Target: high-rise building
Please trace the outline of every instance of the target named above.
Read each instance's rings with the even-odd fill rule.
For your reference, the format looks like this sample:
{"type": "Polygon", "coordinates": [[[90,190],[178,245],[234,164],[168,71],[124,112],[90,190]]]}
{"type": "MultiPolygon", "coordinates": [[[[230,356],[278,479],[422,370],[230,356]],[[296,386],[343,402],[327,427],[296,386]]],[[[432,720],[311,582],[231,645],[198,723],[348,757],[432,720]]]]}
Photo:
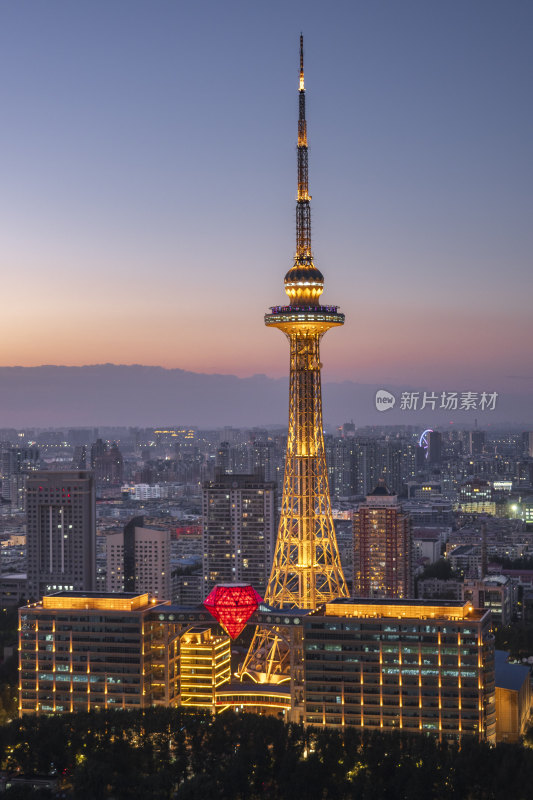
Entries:
{"type": "Polygon", "coordinates": [[[367,495],[376,484],[381,474],[378,450],[376,439],[357,439],[356,461],[357,483],[357,494],[362,495],[367,495]]]}
{"type": "Polygon", "coordinates": [[[469,432],[469,451],[470,455],[482,455],[485,442],[485,432],[476,429],[469,432]]]}
{"type": "Polygon", "coordinates": [[[215,469],[224,474],[229,474],[233,472],[233,468],[232,449],[228,441],[221,442],[216,454],[215,463],[215,469]]]}
{"type": "Polygon", "coordinates": [[[337,499],[353,496],[357,493],[357,445],[356,440],[352,437],[336,438],[332,450],[333,469],[329,474],[333,480],[330,483],[332,495],[337,499]]]}
{"type": "Polygon", "coordinates": [[[102,439],[98,439],[91,447],[91,467],[94,471],[97,489],[122,485],[123,480],[123,458],[118,446],[114,441],[110,448],[102,439]]]}
{"type": "Polygon", "coordinates": [[[277,474],[276,471],[275,448],[274,442],[265,438],[258,436],[254,436],[249,445],[249,471],[255,474],[262,474],[267,481],[276,481],[277,474]]]}
{"type": "Polygon", "coordinates": [[[28,477],[28,473],[14,473],[9,478],[2,480],[2,499],[10,501],[12,511],[25,511],[27,495],[26,489],[28,477]]]}
{"type": "Polygon", "coordinates": [[[522,434],[522,446],[520,455],[530,458],[533,458],[533,432],[529,431],[522,434]]]}
{"type": "Polygon", "coordinates": [[[35,448],[23,448],[7,447],[0,449],[1,457],[0,467],[1,487],[1,499],[10,502],[12,507],[24,510],[25,504],[25,493],[27,477],[31,472],[36,470],[39,463],[39,451],[35,448]]]}
{"type": "Polygon", "coordinates": [[[441,462],[442,456],[442,433],[437,431],[430,431],[427,435],[428,447],[427,458],[428,464],[437,464],[441,462]]]}
{"type": "Polygon", "coordinates": [[[27,480],[27,553],[28,597],[36,600],[49,593],[62,590],[81,591],[93,591],[96,586],[96,506],[93,473],[85,471],[64,471],[58,472],[36,471],[27,480]]]}
{"type": "Polygon", "coordinates": [[[411,528],[409,515],[403,511],[396,495],[390,493],[382,479],[376,488],[359,507],[354,516],[354,596],[402,598],[412,596],[412,557],[411,528]]]}
{"type": "Polygon", "coordinates": [[[458,740],[467,737],[494,742],[496,731],[495,708],[494,645],[489,611],[475,609],[468,603],[415,600],[377,600],[349,599],[328,603],[325,607],[304,617],[305,654],[304,659],[304,723],[315,726],[358,727],[370,730],[401,730],[408,733],[431,733],[441,739],[458,740]]]}
{"type": "MultiPolygon", "coordinates": [[[[399,439],[389,441],[385,441],[381,443],[380,475],[378,477],[383,478],[391,490],[395,493],[399,494],[405,491],[406,483],[416,475],[415,445],[405,440],[399,439]]],[[[377,479],[373,485],[376,485],[377,479]]]]}
{"type": "Polygon", "coordinates": [[[86,445],[77,445],[74,449],[72,464],[73,469],[85,470],[87,467],[87,449],[86,445]]]}
{"type": "Polygon", "coordinates": [[[203,568],[205,597],[217,583],[243,582],[251,584],[262,596],[265,592],[272,563],[275,532],[275,483],[262,480],[257,475],[220,474],[214,480],[205,482],[203,486],[203,568]]]}
{"type": "Polygon", "coordinates": [[[129,521],[121,532],[106,534],[106,557],[107,569],[106,584],[108,592],[134,592],[141,593],[148,592],[153,595],[160,601],[171,600],[171,592],[170,533],[169,529],[155,530],[144,527],[144,517],[138,516],[129,521]]]}
{"type": "MultiPolygon", "coordinates": [[[[344,317],[335,306],[320,305],[325,279],[314,263],[311,245],[310,195],[308,189],[308,153],[303,56],[303,37],[300,37],[300,54],[298,142],[297,153],[298,177],[296,214],[296,250],[293,265],[286,274],[284,281],[289,305],[273,307],[265,317],[265,325],[281,330],[288,339],[290,348],[289,420],[281,514],[272,570],[264,600],[275,607],[295,607],[308,609],[348,593],[339,555],[332,515],[323,430],[321,382],[320,340],[329,329],[343,325],[344,317]]],[[[291,668],[290,642],[282,628],[258,627],[240,673],[262,681],[288,681],[301,673],[300,667],[291,668]]]]}
{"type": "Polygon", "coordinates": [[[204,590],[204,583],[201,565],[195,566],[181,572],[173,569],[172,578],[172,599],[177,605],[184,606],[196,606],[202,603],[205,597],[204,590]]]}
{"type": "Polygon", "coordinates": [[[99,438],[91,445],[90,452],[91,469],[95,470],[98,460],[103,458],[107,451],[107,443],[100,438],[99,438]]]}

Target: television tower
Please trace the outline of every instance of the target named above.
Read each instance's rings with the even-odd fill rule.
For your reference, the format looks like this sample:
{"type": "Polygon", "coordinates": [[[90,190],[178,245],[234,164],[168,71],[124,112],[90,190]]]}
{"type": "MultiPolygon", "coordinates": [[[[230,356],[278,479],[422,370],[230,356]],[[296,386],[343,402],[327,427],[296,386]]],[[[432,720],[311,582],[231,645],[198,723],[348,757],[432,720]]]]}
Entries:
{"type": "MultiPolygon", "coordinates": [[[[281,515],[272,569],[264,600],[275,608],[313,609],[324,603],[348,594],[339,556],[332,516],[323,433],[319,344],[325,332],[344,323],[344,315],[339,313],[336,306],[319,305],[324,285],[323,275],[314,265],[311,247],[310,195],[308,189],[308,154],[303,55],[303,36],[300,36],[299,110],[297,155],[298,179],[296,214],[296,248],[294,264],[283,279],[290,305],[273,307],[265,316],[265,325],[279,329],[288,337],[290,348],[289,421],[281,515]]],[[[289,680],[290,656],[287,632],[281,627],[266,628],[258,627],[245,660],[239,672],[241,678],[246,674],[256,681],[271,683],[289,680]]]]}

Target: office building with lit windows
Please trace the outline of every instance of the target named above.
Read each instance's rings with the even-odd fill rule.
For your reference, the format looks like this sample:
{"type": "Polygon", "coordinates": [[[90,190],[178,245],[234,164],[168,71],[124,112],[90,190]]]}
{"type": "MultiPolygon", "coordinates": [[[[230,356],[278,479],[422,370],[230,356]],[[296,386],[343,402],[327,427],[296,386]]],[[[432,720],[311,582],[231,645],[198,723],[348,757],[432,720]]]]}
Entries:
{"type": "Polygon", "coordinates": [[[396,598],[412,596],[412,548],[410,519],[408,514],[403,511],[396,495],[389,491],[382,479],[374,490],[359,507],[353,516],[354,544],[354,595],[362,597],[387,597],[396,598]]]}
{"type": "Polygon", "coordinates": [[[263,597],[272,565],[275,536],[275,483],[262,480],[258,475],[227,474],[219,473],[214,481],[206,481],[203,486],[203,557],[204,597],[218,584],[240,582],[252,585],[263,597]]]}
{"type": "Polygon", "coordinates": [[[442,739],[456,740],[468,735],[480,740],[495,741],[495,724],[494,638],[490,632],[490,611],[475,610],[471,605],[444,601],[339,599],[304,617],[304,720],[306,724],[340,727],[349,725],[374,730],[401,730],[412,733],[432,733],[442,739]]]}
{"type": "Polygon", "coordinates": [[[483,513],[495,515],[496,511],[496,507],[493,495],[493,489],[489,482],[475,478],[464,482],[460,487],[459,494],[459,499],[460,509],[466,513],[483,513]]]}
{"type": "Polygon", "coordinates": [[[96,587],[96,506],[94,476],[90,471],[39,471],[32,473],[27,482],[27,597],[37,600],[46,594],[58,591],[94,591],[96,587]]]}
{"type": "Polygon", "coordinates": [[[165,607],[151,600],[148,594],[125,593],[112,595],[101,593],[61,592],[19,609],[19,714],[36,713],[72,712],[111,708],[138,709],[156,704],[175,705],[178,701],[178,669],[179,641],[175,626],[167,621],[163,624],[158,619],[157,610],[165,607]]]}

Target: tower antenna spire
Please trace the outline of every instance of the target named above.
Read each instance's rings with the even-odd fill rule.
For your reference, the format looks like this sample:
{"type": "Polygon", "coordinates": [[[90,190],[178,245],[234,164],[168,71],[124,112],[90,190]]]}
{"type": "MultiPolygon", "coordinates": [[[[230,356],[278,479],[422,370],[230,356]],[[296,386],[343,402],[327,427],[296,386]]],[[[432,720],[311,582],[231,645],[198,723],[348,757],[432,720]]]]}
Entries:
{"type": "Polygon", "coordinates": [[[303,33],[300,36],[300,81],[299,90],[305,90],[304,81],[304,70],[303,47],[303,33]]]}
{"type": "Polygon", "coordinates": [[[295,264],[302,266],[312,264],[310,198],[308,188],[308,153],[304,74],[303,45],[303,34],[300,34],[300,61],[298,139],[297,156],[298,184],[296,218],[296,243],[295,264]]]}
{"type": "Polygon", "coordinates": [[[308,190],[308,154],[303,55],[303,35],[300,34],[300,59],[299,104],[297,159],[297,192],[296,215],[296,250],[294,258],[294,264],[285,277],[285,291],[289,297],[291,306],[302,307],[308,307],[317,305],[324,286],[324,279],[322,273],[314,266],[311,245],[311,222],[310,203],[311,197],[308,190]]]}

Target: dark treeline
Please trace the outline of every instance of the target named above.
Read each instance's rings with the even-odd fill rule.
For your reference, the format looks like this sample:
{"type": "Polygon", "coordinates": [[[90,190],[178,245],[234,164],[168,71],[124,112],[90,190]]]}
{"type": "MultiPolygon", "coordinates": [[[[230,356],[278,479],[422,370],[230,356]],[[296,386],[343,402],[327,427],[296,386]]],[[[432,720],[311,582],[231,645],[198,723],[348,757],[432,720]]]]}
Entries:
{"type": "Polygon", "coordinates": [[[495,645],[497,649],[508,651],[513,658],[519,659],[533,655],[533,625],[530,621],[526,622],[521,621],[507,626],[500,626],[494,629],[495,637],[495,645]]]}
{"type": "Polygon", "coordinates": [[[505,557],[493,556],[491,554],[490,560],[500,564],[506,569],[529,570],[533,570],[533,557],[528,556],[524,556],[513,559],[505,557]]]}
{"type": "MultiPolygon", "coordinates": [[[[216,718],[188,713],[178,709],[154,708],[141,712],[112,711],[45,717],[26,716],[0,728],[0,750],[3,769],[31,774],[56,772],[64,777],[66,796],[80,800],[142,798],[146,800],[264,800],[332,800],[427,799],[488,800],[513,797],[517,800],[530,798],[533,784],[533,750],[519,745],[500,745],[496,747],[465,740],[461,748],[437,742],[432,736],[372,733],[356,730],[308,729],[269,717],[225,713],[216,718]]],[[[31,793],[22,794],[17,788],[16,797],[37,797],[31,793]]]]}
{"type": "Polygon", "coordinates": [[[18,654],[17,650],[18,634],[18,607],[13,607],[6,609],[0,609],[0,653],[5,654],[5,646],[12,646],[14,653],[0,663],[0,725],[4,724],[18,714],[18,654]]]}
{"type": "Polygon", "coordinates": [[[435,578],[442,580],[460,580],[460,576],[453,572],[450,561],[444,558],[440,558],[437,562],[432,563],[425,566],[423,572],[417,577],[417,581],[426,579],[435,578]]]}

